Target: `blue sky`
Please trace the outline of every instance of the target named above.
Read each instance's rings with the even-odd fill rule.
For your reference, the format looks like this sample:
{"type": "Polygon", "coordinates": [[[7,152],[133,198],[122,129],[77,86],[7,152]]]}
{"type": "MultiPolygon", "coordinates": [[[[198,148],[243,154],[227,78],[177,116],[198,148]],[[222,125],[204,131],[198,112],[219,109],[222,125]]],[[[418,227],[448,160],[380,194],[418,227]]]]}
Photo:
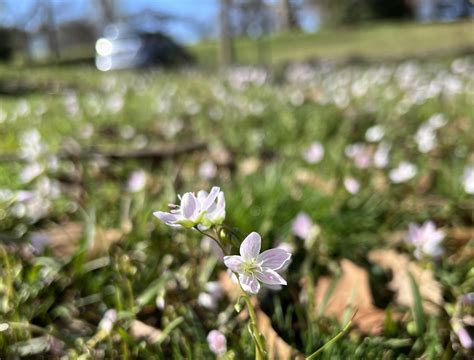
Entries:
{"type": "MultiPolygon", "coordinates": [[[[181,42],[194,42],[199,40],[200,35],[193,26],[189,26],[190,21],[203,27],[211,34],[217,34],[217,13],[219,9],[219,0],[114,0],[119,13],[133,14],[148,9],[154,10],[179,17],[181,21],[168,22],[164,26],[164,30],[181,42]]],[[[80,19],[98,19],[97,0],[51,0],[55,15],[58,22],[80,19]]],[[[0,25],[9,26],[29,18],[32,9],[40,0],[0,0],[0,25]]],[[[308,13],[299,13],[299,22],[305,30],[314,31],[318,26],[318,19],[308,13]]],[[[35,31],[39,23],[40,16],[32,16],[28,30],[35,31]]],[[[265,0],[269,4],[274,3],[280,0],[265,0]]]]}
{"type": "MultiPolygon", "coordinates": [[[[217,23],[216,23],[219,0],[113,0],[121,13],[135,13],[147,9],[155,10],[176,16],[183,20],[170,22],[163,28],[180,42],[193,42],[199,40],[199,35],[193,27],[189,25],[189,21],[205,26],[210,33],[216,34],[217,30],[217,23]]],[[[98,14],[95,5],[98,0],[0,0],[0,26],[10,26],[28,18],[34,5],[41,1],[51,1],[55,10],[55,15],[58,22],[72,20],[80,18],[93,19],[98,19],[98,14]]],[[[319,24],[319,17],[304,11],[298,14],[300,25],[307,31],[317,31],[319,24]]],[[[452,20],[456,17],[463,0],[451,0],[451,7],[446,8],[443,13],[438,15],[441,19],[452,20]]],[[[34,31],[39,22],[39,17],[34,15],[29,23],[29,30],[34,31]]],[[[429,8],[428,15],[418,14],[419,18],[424,19],[424,17],[433,18],[433,9],[429,8]]],[[[474,6],[469,9],[472,18],[474,16],[474,6]]],[[[263,0],[267,3],[274,3],[280,0],[263,0]]],[[[421,7],[420,11],[425,8],[421,7]]]]}
{"type": "MultiPolygon", "coordinates": [[[[215,31],[215,20],[218,9],[218,0],[116,0],[117,5],[119,12],[128,13],[135,13],[147,9],[156,10],[182,18],[187,18],[207,26],[215,31]]],[[[88,18],[98,16],[94,6],[96,0],[52,0],[53,6],[58,22],[72,20],[79,18],[88,18]]],[[[24,20],[38,0],[0,0],[0,24],[8,26],[24,20]]],[[[187,26],[184,20],[172,23],[166,28],[172,35],[181,41],[189,42],[196,41],[198,37],[191,27],[187,26]]],[[[31,27],[35,27],[35,19],[30,22],[31,27]]]]}

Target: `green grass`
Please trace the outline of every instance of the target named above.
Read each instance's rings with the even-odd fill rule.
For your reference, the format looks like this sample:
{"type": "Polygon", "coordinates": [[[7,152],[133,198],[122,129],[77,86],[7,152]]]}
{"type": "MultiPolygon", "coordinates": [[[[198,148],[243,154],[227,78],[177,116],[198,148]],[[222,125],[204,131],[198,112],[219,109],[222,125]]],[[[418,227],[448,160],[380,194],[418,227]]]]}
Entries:
{"type": "MultiPolygon", "coordinates": [[[[461,183],[464,170],[473,160],[472,57],[462,57],[324,68],[299,69],[310,79],[291,83],[280,69],[268,74],[265,84],[231,82],[252,77],[244,72],[234,77],[198,72],[129,71],[101,73],[87,66],[26,69],[0,67],[0,78],[49,87],[20,96],[0,97],[0,154],[21,152],[23,135],[34,128],[40,133],[43,149],[35,160],[47,169],[38,178],[24,184],[19,180],[26,163],[18,161],[0,161],[0,189],[29,190],[41,195],[40,204],[19,204],[0,193],[0,330],[9,323],[9,329],[0,331],[0,358],[19,356],[89,358],[212,359],[205,337],[213,328],[223,331],[236,358],[248,359],[254,356],[247,327],[234,312],[234,302],[222,297],[214,310],[205,308],[196,301],[208,281],[215,281],[224,267],[206,247],[202,247],[199,233],[168,228],[152,216],[153,211],[167,209],[167,203],[178,201],[175,195],[219,185],[226,195],[226,224],[239,229],[240,238],[254,230],[262,234],[262,250],[283,242],[293,246],[294,259],[286,275],[289,285],[278,292],[259,294],[259,301],[278,335],[298,351],[309,355],[340,332],[346,322],[327,315],[321,316],[310,296],[313,286],[324,275],[338,275],[340,261],[347,258],[365,269],[370,278],[374,301],[387,315],[381,334],[367,335],[352,329],[320,357],[324,359],[359,359],[460,358],[468,352],[460,350],[452,324],[463,320],[458,298],[473,289],[472,238],[453,236],[453,230],[472,229],[474,204],[461,183]],[[387,287],[392,275],[368,260],[369,251],[388,247],[407,256],[420,267],[432,270],[445,300],[438,314],[422,313],[419,296],[412,307],[399,304],[387,287]],[[161,161],[142,160],[60,159],[54,166],[53,155],[77,151],[177,147],[197,142],[207,144],[208,149],[161,161]],[[393,234],[405,233],[410,222],[420,223],[431,219],[446,232],[445,254],[439,261],[417,260],[410,245],[393,239],[393,234]],[[77,221],[86,229],[70,258],[57,257],[48,246],[42,254],[31,252],[31,235],[55,223],[63,227],[77,221]],[[372,153],[378,145],[365,142],[365,131],[376,124],[385,128],[384,141],[392,145],[388,167],[360,169],[344,153],[345,146],[362,141],[372,153]],[[438,145],[430,153],[419,152],[413,134],[437,112],[444,115],[448,123],[436,131],[438,145]],[[122,232],[122,238],[97,256],[87,257],[93,230],[114,228],[122,232]],[[306,212],[321,230],[314,243],[306,243],[292,234],[291,225],[298,212],[306,212]],[[418,166],[416,177],[402,184],[391,184],[388,173],[405,159],[418,166]],[[131,327],[136,319],[163,331],[155,345],[133,336],[131,327]],[[312,142],[320,141],[326,150],[323,161],[309,165],[301,156],[312,142]],[[129,175],[140,168],[148,174],[145,189],[135,194],[126,190],[129,175]],[[116,309],[120,317],[109,336],[101,337],[99,323],[107,309],[116,309]],[[358,179],[362,189],[356,194],[347,193],[342,182],[347,175],[358,179]],[[213,179],[202,178],[199,168],[207,160],[215,163],[218,169],[213,179]],[[59,197],[50,189],[59,185],[59,197]],[[400,318],[390,317],[391,312],[401,314],[400,318]]],[[[464,28],[465,24],[428,25],[434,28],[464,28]]]]}
{"type": "MultiPolygon", "coordinates": [[[[235,44],[236,62],[243,64],[257,64],[261,63],[274,64],[296,60],[320,59],[343,60],[358,58],[369,61],[397,59],[409,57],[429,57],[434,55],[460,53],[474,51],[474,23],[467,22],[422,24],[406,22],[408,23],[392,23],[368,24],[352,28],[348,27],[335,30],[324,29],[315,34],[293,33],[274,35],[265,38],[259,42],[251,39],[236,39],[235,44]],[[267,52],[262,59],[259,55],[259,45],[267,52]]],[[[212,67],[217,65],[217,44],[213,41],[206,41],[190,47],[191,52],[197,56],[198,62],[206,66],[212,67]]]]}

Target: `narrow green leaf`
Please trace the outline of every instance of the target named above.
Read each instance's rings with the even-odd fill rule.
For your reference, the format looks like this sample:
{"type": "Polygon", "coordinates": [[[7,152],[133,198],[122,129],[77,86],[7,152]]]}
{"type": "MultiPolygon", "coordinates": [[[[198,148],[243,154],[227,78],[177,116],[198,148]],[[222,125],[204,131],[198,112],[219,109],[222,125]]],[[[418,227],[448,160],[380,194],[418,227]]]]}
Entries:
{"type": "Polygon", "coordinates": [[[426,326],[425,325],[426,321],[425,319],[425,315],[422,304],[422,298],[420,293],[419,288],[415,280],[410,272],[408,272],[409,277],[410,281],[413,299],[413,303],[412,307],[413,315],[417,328],[418,335],[422,335],[425,331],[426,326]]]}

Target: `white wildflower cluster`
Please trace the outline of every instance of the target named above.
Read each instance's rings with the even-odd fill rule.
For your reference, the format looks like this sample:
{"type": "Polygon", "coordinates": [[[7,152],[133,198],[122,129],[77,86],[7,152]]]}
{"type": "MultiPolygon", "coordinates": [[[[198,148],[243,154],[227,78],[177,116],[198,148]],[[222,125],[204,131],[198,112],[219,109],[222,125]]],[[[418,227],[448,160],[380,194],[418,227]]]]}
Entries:
{"type": "MultiPolygon", "coordinates": [[[[287,285],[286,280],[280,275],[290,263],[291,253],[282,248],[269,249],[261,253],[261,236],[257,233],[252,231],[242,242],[240,246],[240,255],[230,255],[224,254],[223,261],[230,271],[238,276],[238,280],[241,286],[246,292],[254,294],[258,293],[262,284],[270,287],[282,285],[287,285]]],[[[153,214],[167,225],[174,227],[194,228],[202,232],[219,227],[225,219],[225,201],[223,192],[217,187],[213,187],[209,193],[202,190],[196,194],[189,192],[179,197],[181,201],[180,205],[170,204],[171,212],[165,212],[158,211],[153,214]]],[[[218,296],[216,291],[211,284],[208,291],[201,293],[198,300],[202,306],[212,308],[218,296]]],[[[219,228],[212,239],[217,242],[221,250],[225,249],[221,241],[219,228]]]]}

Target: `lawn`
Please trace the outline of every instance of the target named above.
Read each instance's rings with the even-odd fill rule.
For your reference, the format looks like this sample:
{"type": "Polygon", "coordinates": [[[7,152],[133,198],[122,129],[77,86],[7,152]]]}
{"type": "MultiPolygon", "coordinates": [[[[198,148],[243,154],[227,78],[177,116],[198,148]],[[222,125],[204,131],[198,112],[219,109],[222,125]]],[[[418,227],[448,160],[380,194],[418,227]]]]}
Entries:
{"type": "MultiPolygon", "coordinates": [[[[23,84],[22,95],[0,97],[0,357],[73,358],[107,358],[208,359],[214,356],[206,337],[214,329],[226,337],[226,350],[220,358],[253,358],[255,351],[247,323],[248,312],[209,238],[192,229],[169,227],[152,214],[156,211],[167,211],[169,203],[181,202],[176,195],[219,186],[226,199],[225,227],[215,226],[226,251],[237,255],[241,241],[251,232],[260,233],[262,251],[275,247],[292,252],[291,263],[279,270],[288,283],[278,291],[262,288],[254,299],[259,330],[265,337],[269,358],[295,358],[311,354],[333,338],[353,319],[338,341],[318,356],[323,359],[349,359],[468,358],[472,353],[474,265],[473,222],[474,124],[472,94],[474,87],[474,57],[465,56],[347,65],[298,63],[272,70],[244,67],[217,74],[192,70],[172,73],[154,70],[101,73],[89,67],[0,68],[0,79],[10,84],[23,84]],[[243,308],[238,315],[235,304],[243,308]]],[[[353,50],[351,38],[363,38],[364,30],[336,37],[347,44],[346,50],[338,50],[325,35],[287,35],[303,42],[321,39],[321,46],[294,53],[295,57],[325,53],[337,56],[353,50]]],[[[443,34],[446,29],[466,35],[469,24],[426,25],[443,34]]],[[[275,39],[271,60],[288,60],[291,50],[280,51],[275,39]]],[[[367,54],[380,54],[380,48],[367,44],[367,54]]],[[[394,45],[386,54],[394,57],[403,52],[394,45]]],[[[472,46],[455,38],[453,47],[472,46]]],[[[410,25],[414,35],[423,27],[410,25]]],[[[395,31],[392,24],[378,31],[395,31]]],[[[380,43],[382,34],[369,43],[380,43]]],[[[419,45],[417,51],[432,51],[419,45]]]]}
{"type": "MultiPolygon", "coordinates": [[[[237,63],[244,64],[256,64],[263,63],[276,65],[290,61],[311,59],[344,61],[348,59],[363,61],[397,60],[409,57],[418,57],[425,58],[447,54],[460,54],[474,51],[474,26],[472,22],[467,22],[422,24],[409,22],[405,23],[382,23],[366,24],[362,26],[341,28],[337,30],[323,28],[319,33],[291,33],[274,35],[257,40],[247,38],[237,39],[234,45],[237,63]],[[260,49],[267,53],[260,55],[260,49]]],[[[203,41],[189,48],[201,65],[212,67],[216,65],[217,55],[217,43],[213,41],[203,41]]]]}

